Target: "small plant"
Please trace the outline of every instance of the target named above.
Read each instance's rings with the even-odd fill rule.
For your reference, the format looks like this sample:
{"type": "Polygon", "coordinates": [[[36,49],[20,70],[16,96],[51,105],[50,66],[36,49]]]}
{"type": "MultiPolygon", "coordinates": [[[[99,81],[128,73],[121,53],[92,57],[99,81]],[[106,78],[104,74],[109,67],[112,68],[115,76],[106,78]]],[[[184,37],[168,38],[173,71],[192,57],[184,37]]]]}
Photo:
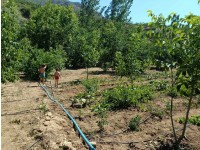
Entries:
{"type": "Polygon", "coordinates": [[[138,127],[139,129],[139,125],[141,118],[138,114],[137,116],[135,116],[130,120],[129,125],[130,130],[134,131],[138,131],[139,130],[138,127]]]}
{"type": "MultiPolygon", "coordinates": [[[[192,116],[188,119],[188,123],[190,123],[194,125],[200,126],[200,116],[192,116]]],[[[179,123],[184,124],[186,120],[183,116],[182,118],[179,119],[179,123]]]]}
{"type": "Polygon", "coordinates": [[[83,106],[81,107],[86,107],[86,105],[90,105],[93,101],[94,103],[95,97],[95,93],[80,93],[76,95],[75,95],[72,102],[72,106],[76,105],[74,104],[79,104],[83,106]]]}
{"type": "Polygon", "coordinates": [[[107,119],[107,109],[103,107],[100,106],[102,105],[99,105],[97,106],[92,110],[97,113],[99,120],[98,119],[97,124],[98,126],[100,131],[103,131],[104,129],[104,125],[107,125],[108,124],[107,119]]]}
{"type": "Polygon", "coordinates": [[[45,114],[47,111],[47,107],[45,103],[43,101],[41,106],[40,104],[40,107],[41,111],[45,114]]]}

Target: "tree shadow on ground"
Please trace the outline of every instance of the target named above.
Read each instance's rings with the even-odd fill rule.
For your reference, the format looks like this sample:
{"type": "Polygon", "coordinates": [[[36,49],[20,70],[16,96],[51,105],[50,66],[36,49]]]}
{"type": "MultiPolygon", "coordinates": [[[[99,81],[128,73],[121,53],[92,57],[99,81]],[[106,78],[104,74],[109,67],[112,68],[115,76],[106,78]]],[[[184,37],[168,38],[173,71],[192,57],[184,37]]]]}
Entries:
{"type": "Polygon", "coordinates": [[[115,71],[110,70],[108,71],[90,71],[89,74],[92,75],[108,75],[115,76],[115,71]]]}

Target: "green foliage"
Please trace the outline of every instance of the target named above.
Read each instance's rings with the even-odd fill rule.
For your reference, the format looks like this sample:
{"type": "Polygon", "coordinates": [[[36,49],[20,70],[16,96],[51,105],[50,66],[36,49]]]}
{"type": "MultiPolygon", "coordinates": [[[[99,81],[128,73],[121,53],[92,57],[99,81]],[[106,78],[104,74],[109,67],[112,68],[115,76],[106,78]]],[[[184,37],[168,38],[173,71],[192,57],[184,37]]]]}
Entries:
{"type": "MultiPolygon", "coordinates": [[[[193,115],[195,116],[191,116],[188,120],[188,123],[190,123],[194,125],[200,126],[200,116],[196,115],[198,116],[193,115]]],[[[183,117],[179,119],[179,123],[184,124],[186,120],[184,117],[183,117]]]]}
{"type": "Polygon", "coordinates": [[[118,35],[117,30],[115,23],[111,21],[109,21],[102,24],[102,29],[100,41],[101,51],[100,63],[101,67],[105,69],[106,68],[110,68],[113,64],[115,52],[119,49],[119,45],[118,42],[117,37],[123,37],[118,35]]]}
{"type": "Polygon", "coordinates": [[[198,16],[189,15],[185,20],[187,23],[187,25],[184,29],[184,35],[182,35],[186,38],[182,41],[183,48],[182,46],[182,52],[180,56],[179,57],[178,65],[180,66],[177,71],[177,73],[176,75],[178,79],[177,82],[177,90],[180,91],[181,91],[181,93],[187,96],[192,96],[200,94],[200,88],[199,90],[200,84],[200,66],[199,68],[200,60],[200,45],[198,39],[199,39],[200,31],[199,23],[200,21],[200,17],[198,16]]]}
{"type": "Polygon", "coordinates": [[[91,103],[94,102],[95,94],[98,88],[98,80],[96,79],[88,79],[86,80],[82,80],[81,82],[82,84],[85,88],[85,92],[83,93],[77,94],[79,95],[74,96],[74,101],[73,99],[72,105],[78,103],[82,105],[83,107],[86,106],[86,105],[91,103]]]}
{"type": "Polygon", "coordinates": [[[116,73],[121,76],[128,76],[131,80],[133,83],[133,79],[134,79],[139,75],[143,73],[145,68],[146,68],[146,64],[148,61],[148,52],[145,50],[147,49],[146,46],[148,42],[144,39],[145,40],[141,40],[142,36],[140,33],[133,33],[129,36],[131,37],[127,37],[126,47],[123,48],[123,50],[115,52],[115,65],[116,73]]]}
{"type": "Polygon", "coordinates": [[[91,79],[83,80],[82,83],[85,88],[85,92],[89,94],[95,93],[97,91],[98,87],[98,82],[99,84],[98,80],[93,78],[94,79],[91,79]]]}
{"type": "Polygon", "coordinates": [[[39,8],[34,11],[30,20],[27,25],[27,35],[30,39],[33,45],[35,45],[39,48],[40,48],[44,49],[48,51],[51,47],[54,49],[61,45],[62,46],[66,48],[66,51],[72,48],[71,47],[71,46],[74,34],[76,33],[78,22],[77,16],[76,16],[72,7],[66,7],[57,5],[49,4],[51,3],[46,3],[45,5],[39,8]]]}
{"type": "Polygon", "coordinates": [[[100,55],[98,47],[99,41],[100,32],[97,30],[92,31],[88,32],[87,30],[83,28],[79,28],[78,32],[75,36],[74,34],[74,39],[72,42],[72,48],[66,51],[69,58],[68,63],[69,66],[72,67],[84,67],[88,68],[89,67],[96,66],[96,65],[98,62],[100,55]]]}
{"type": "Polygon", "coordinates": [[[99,126],[100,131],[103,131],[104,129],[104,125],[107,125],[108,124],[107,119],[107,112],[106,108],[100,107],[101,108],[97,109],[96,113],[97,113],[99,120],[97,122],[98,128],[99,126]]]}
{"type": "Polygon", "coordinates": [[[126,55],[122,55],[122,53],[120,52],[116,52],[115,65],[116,67],[115,68],[117,75],[123,76],[127,76],[132,80],[137,76],[141,74],[144,70],[143,66],[142,65],[142,61],[139,60],[136,56],[134,52],[130,52],[130,50],[126,55]]]}
{"type": "Polygon", "coordinates": [[[134,131],[138,131],[139,129],[138,130],[139,126],[139,125],[141,118],[139,115],[134,116],[131,120],[130,119],[129,126],[130,130],[134,131]]]}
{"type": "Polygon", "coordinates": [[[85,33],[85,40],[83,45],[82,46],[82,54],[81,52],[84,62],[85,66],[88,67],[94,66],[98,63],[99,57],[98,46],[100,35],[98,30],[94,30],[96,31],[93,31],[89,33],[85,33]]]}
{"type": "Polygon", "coordinates": [[[115,68],[116,74],[121,76],[121,77],[126,75],[126,71],[125,62],[121,52],[116,52],[115,57],[115,63],[116,67],[115,68]]]}
{"type": "Polygon", "coordinates": [[[166,90],[168,86],[168,82],[166,81],[150,81],[150,83],[154,88],[155,90],[160,91],[166,90]]]}
{"type": "Polygon", "coordinates": [[[106,11],[105,9],[105,16],[108,20],[109,19],[119,22],[130,22],[130,19],[128,17],[130,13],[130,11],[129,11],[133,3],[133,0],[115,0],[111,1],[110,5],[107,9],[106,11]]]}
{"type": "Polygon", "coordinates": [[[25,19],[29,19],[33,11],[39,7],[39,5],[38,5],[33,2],[25,0],[15,0],[15,1],[17,5],[19,10],[20,10],[22,17],[27,18],[25,19]]]}
{"type": "Polygon", "coordinates": [[[18,78],[15,74],[17,72],[17,68],[18,62],[19,52],[17,48],[16,48],[18,45],[18,41],[17,41],[19,33],[19,26],[18,17],[16,11],[17,11],[16,6],[13,0],[9,1],[6,1],[3,5],[1,13],[1,57],[1,65],[2,63],[1,70],[1,82],[5,82],[9,81],[13,82],[14,81],[18,78]]]}
{"type": "Polygon", "coordinates": [[[91,29],[95,27],[95,23],[97,20],[99,5],[99,0],[81,0],[81,9],[79,14],[79,18],[81,26],[84,26],[82,27],[86,28],[91,31],[91,29]]]}
{"type": "Polygon", "coordinates": [[[146,86],[138,86],[132,87],[134,86],[128,87],[123,86],[119,86],[115,88],[107,91],[105,92],[103,98],[104,96],[104,100],[105,99],[103,103],[108,104],[109,108],[113,110],[117,109],[121,109],[130,107],[132,106],[137,107],[138,103],[140,103],[145,102],[152,99],[152,92],[150,88],[146,86]]]}
{"type": "Polygon", "coordinates": [[[177,15],[174,13],[172,13],[166,18],[161,14],[157,16],[155,15],[150,11],[149,12],[149,16],[151,16],[153,22],[150,22],[149,25],[152,30],[151,29],[148,33],[152,41],[155,46],[152,50],[151,53],[152,60],[158,69],[165,68],[163,69],[167,70],[170,68],[175,68],[177,63],[177,56],[178,54],[176,50],[179,48],[177,43],[181,40],[180,38],[176,36],[177,34],[181,34],[181,30],[179,28],[180,23],[181,25],[181,20],[179,17],[179,15],[177,15]],[[171,25],[166,25],[169,24],[171,25]]]}
{"type": "Polygon", "coordinates": [[[108,108],[108,104],[100,104],[96,105],[96,106],[92,108],[92,111],[96,113],[99,119],[97,122],[98,128],[99,126],[100,131],[103,131],[104,129],[104,125],[107,125],[108,124],[107,120],[108,114],[107,116],[107,111],[109,107],[108,108]]]}
{"type": "MultiPolygon", "coordinates": [[[[163,17],[163,15],[156,16],[149,10],[149,16],[151,16],[153,21],[149,24],[152,29],[149,33],[150,36],[156,44],[157,51],[154,50],[152,54],[155,60],[159,62],[157,67],[161,67],[161,66],[165,68],[165,70],[170,69],[171,73],[171,89],[169,94],[171,97],[171,104],[173,109],[173,99],[177,94],[175,87],[177,87],[177,91],[186,96],[190,97],[187,108],[186,115],[186,122],[188,121],[189,112],[191,107],[193,96],[194,96],[200,93],[199,89],[200,81],[200,66],[199,68],[200,60],[200,46],[199,42],[200,28],[199,24],[200,20],[199,16],[190,15],[185,18],[179,18],[179,15],[172,13],[166,18],[163,17]],[[175,78],[172,69],[177,68],[177,72],[175,78]],[[167,25],[168,22],[171,25],[167,25]]],[[[175,138],[175,142],[178,148],[182,140],[183,140],[186,129],[186,123],[184,125],[181,136],[177,138],[173,121],[172,115],[172,110],[171,108],[171,117],[173,132],[175,138]]]]}
{"type": "Polygon", "coordinates": [[[178,95],[177,89],[174,87],[172,88],[170,88],[167,94],[169,96],[173,98],[177,97],[178,95]]]}
{"type": "Polygon", "coordinates": [[[43,51],[45,50],[39,49],[34,48],[29,51],[29,58],[24,66],[25,66],[24,70],[27,75],[30,79],[38,79],[38,69],[42,66],[40,65],[45,64],[47,65],[46,71],[46,75],[48,78],[49,73],[55,69],[56,67],[62,69],[64,66],[65,59],[63,58],[64,54],[62,50],[51,50],[48,52],[43,51]]]}

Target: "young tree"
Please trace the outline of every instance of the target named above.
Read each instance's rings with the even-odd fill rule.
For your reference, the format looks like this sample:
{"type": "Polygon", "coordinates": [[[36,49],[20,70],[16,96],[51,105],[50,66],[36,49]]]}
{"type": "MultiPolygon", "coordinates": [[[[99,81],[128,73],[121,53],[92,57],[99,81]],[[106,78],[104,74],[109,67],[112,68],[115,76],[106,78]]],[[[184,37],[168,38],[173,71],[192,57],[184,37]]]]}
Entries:
{"type": "Polygon", "coordinates": [[[143,65],[146,61],[139,51],[143,51],[143,40],[139,40],[142,38],[136,33],[132,33],[132,35],[128,38],[127,45],[127,49],[121,52],[116,52],[115,63],[115,65],[116,73],[121,76],[127,76],[130,78],[132,86],[135,78],[139,75],[144,72],[145,66],[146,65],[143,65]]]}
{"type": "Polygon", "coordinates": [[[181,44],[182,46],[180,50],[181,50],[181,54],[179,58],[180,58],[178,62],[179,67],[177,71],[177,75],[178,81],[177,80],[178,85],[177,87],[180,91],[181,87],[185,87],[189,92],[187,93],[186,91],[186,96],[189,96],[189,98],[184,125],[183,128],[182,133],[178,139],[177,144],[179,146],[185,135],[187,125],[189,117],[189,114],[193,98],[195,95],[200,94],[200,64],[200,41],[199,43],[200,35],[200,24],[199,26],[200,20],[200,16],[188,15],[184,20],[186,24],[186,26],[183,31],[182,33],[184,38],[181,44]]]}
{"type": "Polygon", "coordinates": [[[173,13],[166,18],[165,19],[162,15],[156,16],[149,10],[149,14],[152,18],[154,22],[150,24],[152,29],[151,34],[156,45],[160,50],[158,55],[163,57],[161,62],[165,69],[170,69],[171,75],[171,93],[173,93],[176,87],[179,91],[183,86],[188,90],[190,94],[188,94],[189,98],[188,106],[186,112],[186,118],[182,132],[181,136],[178,137],[176,133],[175,128],[173,117],[173,99],[175,95],[171,94],[171,106],[170,113],[173,132],[175,140],[174,145],[178,149],[181,142],[184,137],[190,109],[193,96],[199,92],[200,69],[199,65],[200,63],[200,45],[198,41],[200,33],[199,30],[199,26],[200,18],[196,16],[195,17],[191,15],[184,19],[178,18],[180,17],[173,13]],[[173,71],[177,66],[177,72],[175,77],[173,71]],[[169,25],[166,24],[169,23],[169,25]]]}
{"type": "Polygon", "coordinates": [[[80,52],[83,59],[83,63],[86,68],[87,74],[87,80],[88,78],[88,68],[91,67],[95,66],[98,62],[99,58],[99,53],[98,46],[99,42],[100,34],[98,30],[94,30],[94,31],[89,33],[87,32],[83,33],[81,40],[81,43],[79,49],[80,47],[80,52]]]}
{"type": "Polygon", "coordinates": [[[119,46],[118,42],[120,41],[116,39],[119,38],[120,38],[117,33],[117,29],[113,21],[105,21],[104,25],[101,28],[101,33],[99,45],[101,51],[100,62],[101,67],[106,71],[108,68],[113,66],[114,59],[115,55],[115,53],[118,49],[119,52],[119,46]]]}

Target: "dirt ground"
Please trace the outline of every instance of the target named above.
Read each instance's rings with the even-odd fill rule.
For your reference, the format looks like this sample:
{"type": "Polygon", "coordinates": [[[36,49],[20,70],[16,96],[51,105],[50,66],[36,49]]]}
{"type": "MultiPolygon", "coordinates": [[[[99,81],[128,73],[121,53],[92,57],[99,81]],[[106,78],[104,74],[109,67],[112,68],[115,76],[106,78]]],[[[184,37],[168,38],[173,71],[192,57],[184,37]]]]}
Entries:
{"type": "MultiPolygon", "coordinates": [[[[21,80],[14,83],[1,84],[1,150],[22,150],[26,149],[33,150],[50,150],[69,149],[84,150],[89,148],[84,145],[81,139],[73,129],[73,125],[59,105],[51,101],[43,89],[35,82],[25,80],[21,80]]],[[[123,110],[109,111],[107,115],[107,120],[108,124],[104,126],[104,131],[100,132],[97,123],[99,119],[97,115],[91,111],[91,107],[79,108],[71,107],[74,96],[84,92],[84,87],[80,84],[71,84],[86,78],[86,73],[85,69],[80,69],[76,70],[65,70],[61,71],[61,80],[58,88],[54,88],[54,81],[51,79],[47,79],[46,86],[49,91],[53,93],[53,97],[63,105],[76,120],[83,132],[90,141],[96,143],[96,150],[148,150],[161,149],[161,144],[171,143],[172,139],[172,132],[169,114],[165,114],[163,118],[153,116],[147,111],[142,111],[134,108],[130,108],[123,110]],[[142,119],[142,123],[140,125],[139,131],[132,131],[128,130],[128,125],[131,118],[136,115],[140,115],[142,119]]],[[[186,131],[186,137],[183,141],[183,143],[187,149],[196,150],[200,150],[200,127],[190,124],[186,131]]],[[[101,69],[97,68],[90,68],[89,78],[97,78],[105,81],[105,83],[100,86],[99,90],[116,86],[118,79],[110,73],[103,73],[101,69]]],[[[184,98],[178,97],[175,101],[174,117],[177,131],[179,134],[182,125],[178,123],[178,119],[185,116],[186,107],[184,98]]],[[[153,104],[158,107],[162,107],[162,104],[170,98],[162,95],[162,94],[155,97],[153,104]]],[[[192,107],[190,112],[190,116],[200,114],[199,104],[192,107]]]]}

